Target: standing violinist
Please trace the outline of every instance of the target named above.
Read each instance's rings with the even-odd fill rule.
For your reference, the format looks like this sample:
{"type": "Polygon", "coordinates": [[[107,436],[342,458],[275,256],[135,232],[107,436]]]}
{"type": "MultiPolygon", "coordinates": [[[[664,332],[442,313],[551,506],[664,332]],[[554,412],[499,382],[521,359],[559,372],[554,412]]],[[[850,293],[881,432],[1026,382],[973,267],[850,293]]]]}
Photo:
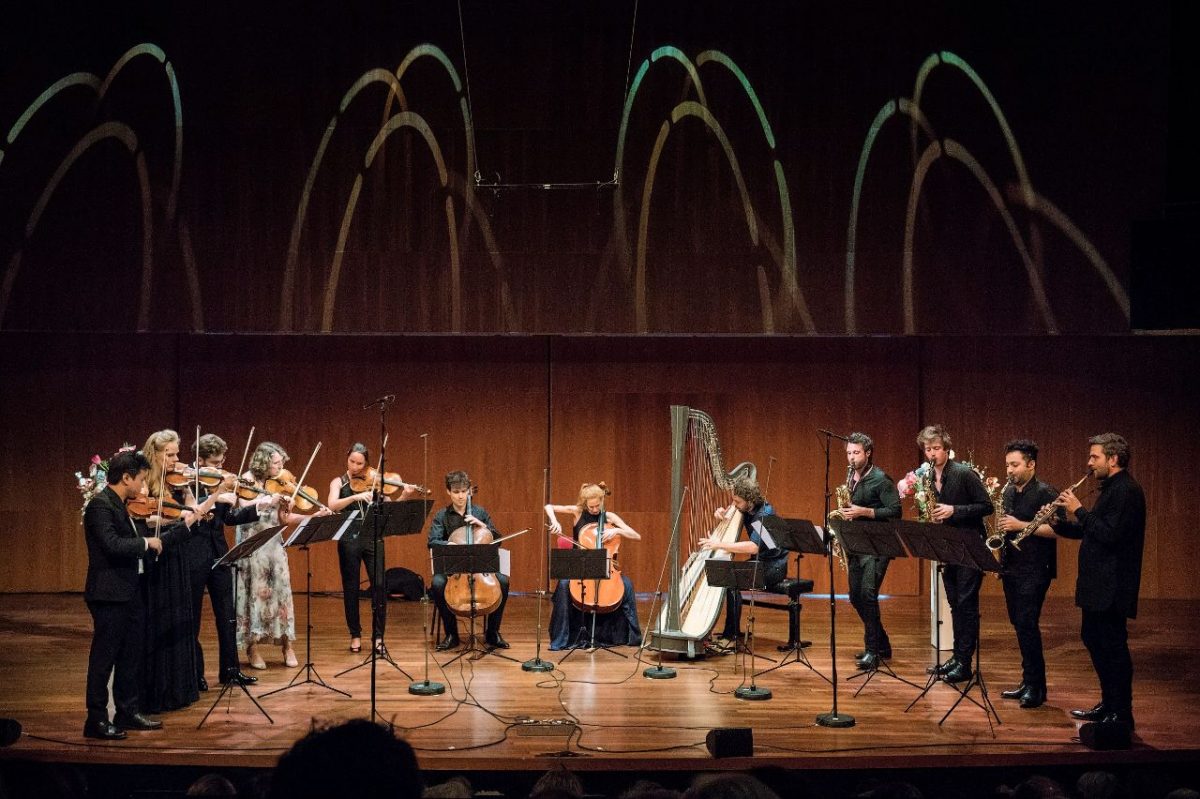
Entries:
{"type": "MultiPolygon", "coordinates": [[[[193,623],[197,680],[201,691],[208,689],[205,673],[204,656],[200,638],[203,598],[206,588],[210,598],[217,635],[219,659],[218,677],[221,683],[237,681],[247,684],[257,683],[257,678],[242,673],[239,668],[233,600],[233,578],[230,568],[213,568],[213,564],[229,551],[224,529],[228,525],[239,525],[257,520],[259,508],[277,504],[278,497],[265,497],[250,506],[236,507],[236,497],[225,493],[218,500],[211,517],[201,520],[187,545],[190,570],[193,623]]],[[[198,440],[196,467],[202,475],[221,477],[223,482],[213,490],[200,482],[199,495],[202,500],[231,487],[235,483],[234,476],[222,471],[227,451],[226,441],[214,434],[205,434],[198,440]]]]}
{"type": "MultiPolygon", "coordinates": [[[[595,642],[607,645],[639,645],[641,637],[634,587],[630,578],[622,572],[623,595],[618,612],[598,615],[595,630],[595,642]]],[[[571,513],[573,517],[573,539],[561,538],[569,546],[571,541],[578,542],[581,531],[586,525],[599,523],[607,490],[603,484],[585,483],[581,487],[577,502],[573,505],[545,505],[545,511],[549,520],[550,533],[562,537],[562,528],[557,518],[556,513],[571,513]]],[[[554,591],[550,624],[550,649],[554,651],[569,648],[577,641],[583,643],[580,632],[586,623],[584,613],[574,607],[569,589],[570,581],[560,579],[554,591]]],[[[632,540],[640,540],[641,536],[613,512],[604,511],[604,528],[600,545],[618,536],[632,540]]],[[[593,581],[575,581],[584,583],[585,588],[593,581]]]]}
{"type": "MultiPolygon", "coordinates": [[[[489,532],[496,538],[498,534],[486,508],[472,502],[473,489],[466,471],[456,470],[446,474],[445,484],[450,503],[435,515],[428,534],[428,545],[431,549],[451,545],[450,538],[452,533],[467,525],[472,526],[472,537],[476,538],[489,532]]],[[[436,646],[439,651],[453,649],[460,644],[456,617],[444,598],[448,575],[434,572],[430,590],[442,620],[446,637],[436,646]]],[[[498,607],[488,616],[485,626],[485,642],[492,647],[506,649],[510,647],[500,634],[500,627],[509,591],[508,575],[496,573],[501,592],[501,600],[498,607]]]]}
{"type": "MultiPolygon", "coordinates": [[[[293,644],[295,637],[294,605],[288,560],[281,535],[277,533],[269,542],[239,562],[237,596],[237,636],[239,644],[245,646],[249,665],[256,669],[266,669],[266,664],[256,645],[263,642],[274,642],[281,646],[284,665],[291,667],[299,666],[293,644]]],[[[267,481],[280,477],[288,457],[286,451],[274,442],[264,441],[256,447],[243,478],[261,492],[265,490],[267,481]]],[[[236,544],[240,543],[260,531],[277,525],[298,523],[304,515],[291,512],[285,505],[260,510],[257,521],[238,525],[236,529],[236,544]]],[[[241,499],[239,504],[246,505],[252,501],[241,499]]]]}
{"type": "MultiPolygon", "coordinates": [[[[385,549],[382,541],[377,549],[372,530],[360,526],[356,532],[347,532],[338,540],[338,552],[343,594],[345,617],[350,637],[349,650],[356,653],[361,651],[360,594],[360,562],[365,568],[371,588],[374,629],[379,638],[373,643],[377,647],[381,645],[386,625],[385,549]]],[[[334,512],[340,512],[353,505],[363,517],[378,487],[383,502],[411,498],[416,492],[414,487],[404,484],[394,497],[382,491],[383,486],[377,482],[378,471],[369,465],[369,452],[363,443],[354,443],[348,452],[345,474],[330,481],[326,505],[334,512]],[[364,484],[366,488],[355,490],[364,484]]]]}

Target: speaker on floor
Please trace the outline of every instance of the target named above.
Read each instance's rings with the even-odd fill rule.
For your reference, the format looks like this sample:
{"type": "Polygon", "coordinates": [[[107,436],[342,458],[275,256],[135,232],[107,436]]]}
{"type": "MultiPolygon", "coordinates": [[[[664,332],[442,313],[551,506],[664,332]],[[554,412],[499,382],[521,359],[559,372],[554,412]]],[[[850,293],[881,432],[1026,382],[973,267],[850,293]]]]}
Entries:
{"type": "Polygon", "coordinates": [[[709,731],[706,736],[706,747],[713,758],[739,757],[749,757],[753,755],[753,737],[751,728],[717,728],[709,731]]]}
{"type": "Polygon", "coordinates": [[[1079,730],[1080,741],[1090,749],[1103,751],[1116,750],[1127,750],[1131,748],[1131,736],[1132,728],[1127,724],[1120,722],[1094,722],[1083,724],[1079,730]]]}
{"type": "Polygon", "coordinates": [[[22,726],[17,720],[9,718],[0,718],[0,747],[5,747],[9,746],[18,740],[22,733],[22,726]]]}

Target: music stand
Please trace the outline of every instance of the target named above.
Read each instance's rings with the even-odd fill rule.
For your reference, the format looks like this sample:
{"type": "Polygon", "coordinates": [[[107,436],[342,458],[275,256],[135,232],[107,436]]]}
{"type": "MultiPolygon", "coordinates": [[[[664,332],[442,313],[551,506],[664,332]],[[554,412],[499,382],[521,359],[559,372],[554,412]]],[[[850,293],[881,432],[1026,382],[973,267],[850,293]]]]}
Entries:
{"type": "Polygon", "coordinates": [[[751,678],[749,687],[745,685],[745,671],[744,658],[746,651],[742,651],[743,684],[733,691],[736,697],[748,700],[767,700],[773,697],[770,689],[757,686],[756,681],[754,643],[755,599],[756,593],[765,588],[764,576],[761,570],[759,560],[755,558],[747,561],[714,560],[710,559],[705,562],[706,579],[709,585],[739,592],[744,590],[751,591],[751,606],[747,630],[748,649],[751,659],[750,672],[751,678]]]}
{"type": "MultiPolygon", "coordinates": [[[[837,523],[837,531],[843,552],[848,558],[857,555],[896,558],[908,557],[890,520],[844,520],[837,523]]],[[[921,687],[896,674],[889,664],[881,659],[876,666],[859,672],[845,679],[849,681],[866,678],[853,695],[857,697],[877,673],[905,683],[915,688],[921,687]]]]}
{"type": "MultiPolygon", "coordinates": [[[[766,533],[777,548],[791,552],[828,555],[828,548],[824,540],[820,529],[807,520],[786,518],[769,514],[759,520],[766,533]]],[[[828,682],[832,681],[815,668],[808,659],[798,639],[796,648],[789,651],[779,663],[763,672],[767,673],[797,663],[803,665],[828,682]]],[[[833,599],[831,590],[831,646],[834,642],[833,635],[833,599]]]]}
{"type": "MultiPolygon", "coordinates": [[[[551,550],[550,575],[552,579],[581,582],[582,587],[581,596],[586,606],[588,583],[608,578],[611,574],[611,562],[606,549],[551,550]]],[[[559,660],[560,665],[573,655],[587,635],[586,644],[583,648],[590,652],[601,649],[619,657],[628,658],[625,654],[614,651],[610,644],[596,644],[595,637],[597,611],[593,605],[592,611],[583,611],[591,616],[590,634],[586,625],[580,628],[574,644],[568,647],[570,651],[559,660]]]]}
{"type": "MultiPolygon", "coordinates": [[[[234,569],[234,606],[236,614],[237,602],[238,573],[237,561],[249,556],[270,541],[283,529],[282,524],[260,530],[229,550],[213,564],[212,568],[226,567],[234,569]]],[[[240,689],[268,721],[273,724],[273,720],[240,679],[233,678],[224,683],[213,703],[198,724],[196,729],[200,729],[217,706],[226,695],[232,693],[235,689],[240,689]]]]}
{"type": "Polygon", "coordinates": [[[298,546],[305,555],[306,571],[306,627],[305,662],[286,686],[261,694],[262,698],[310,683],[351,698],[351,694],[327,684],[320,676],[312,662],[311,649],[312,622],[311,603],[312,593],[311,584],[312,578],[310,545],[331,540],[337,541],[352,524],[358,514],[358,510],[322,517],[309,516],[303,519],[293,530],[283,543],[284,548],[298,546]],[[303,673],[304,679],[299,679],[303,673]]]}
{"type": "MultiPolygon", "coordinates": [[[[448,577],[460,574],[467,574],[474,601],[474,574],[483,573],[495,573],[500,571],[499,546],[493,544],[451,544],[441,545],[433,548],[433,569],[435,574],[444,574],[448,577]]],[[[477,660],[486,655],[507,659],[515,663],[519,661],[488,648],[479,646],[475,624],[477,613],[473,606],[470,617],[470,631],[467,646],[444,664],[440,664],[443,669],[466,655],[474,653],[470,660],[477,660]]]]}
{"type": "MultiPolygon", "coordinates": [[[[355,519],[351,527],[341,534],[357,533],[361,535],[368,530],[375,536],[377,551],[375,563],[379,563],[383,560],[378,550],[384,546],[383,539],[393,536],[416,534],[423,528],[425,519],[433,505],[433,500],[412,499],[370,505],[361,519],[355,519]]],[[[383,637],[379,632],[379,624],[383,609],[377,606],[375,596],[380,593],[379,586],[383,575],[372,575],[372,644],[370,652],[362,662],[333,675],[337,678],[382,659],[411,681],[413,677],[392,658],[383,643],[383,637]]],[[[372,718],[374,718],[374,666],[372,665],[372,718]]]]}
{"type": "MultiPolygon", "coordinates": [[[[996,572],[1001,568],[977,531],[937,524],[906,522],[894,522],[897,534],[902,542],[915,557],[986,571],[996,572]]],[[[997,724],[1002,723],[988,695],[987,687],[981,671],[981,641],[976,642],[974,674],[963,688],[953,685],[960,695],[939,722],[939,727],[965,698],[984,711],[991,733],[995,736],[992,720],[997,724]],[[976,685],[980,690],[980,701],[968,695],[976,685]]],[[[942,677],[935,668],[924,688],[906,709],[911,709],[942,677]]]]}

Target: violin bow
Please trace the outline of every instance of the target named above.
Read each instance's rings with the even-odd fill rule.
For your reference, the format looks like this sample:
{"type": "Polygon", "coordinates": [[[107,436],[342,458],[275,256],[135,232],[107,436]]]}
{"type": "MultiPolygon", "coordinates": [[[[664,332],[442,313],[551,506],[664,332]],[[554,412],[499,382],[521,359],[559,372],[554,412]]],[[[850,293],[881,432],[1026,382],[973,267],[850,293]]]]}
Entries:
{"type": "Polygon", "coordinates": [[[197,423],[195,438],[195,457],[194,461],[195,467],[193,497],[199,503],[200,473],[200,463],[199,446],[201,426],[197,423]]]}
{"type": "MultiPolygon", "coordinates": [[[[294,502],[296,496],[300,493],[306,477],[317,454],[321,448],[322,442],[318,442],[311,455],[302,474],[298,479],[290,500],[294,502]]],[[[325,508],[325,506],[320,503],[319,499],[315,499],[313,503],[325,508]]]]}
{"type": "MultiPolygon", "coordinates": [[[[252,426],[249,433],[237,474],[237,481],[240,482],[244,473],[246,462],[253,437],[256,428],[252,426]]],[[[237,486],[235,486],[235,499],[237,496],[237,486]]]]}

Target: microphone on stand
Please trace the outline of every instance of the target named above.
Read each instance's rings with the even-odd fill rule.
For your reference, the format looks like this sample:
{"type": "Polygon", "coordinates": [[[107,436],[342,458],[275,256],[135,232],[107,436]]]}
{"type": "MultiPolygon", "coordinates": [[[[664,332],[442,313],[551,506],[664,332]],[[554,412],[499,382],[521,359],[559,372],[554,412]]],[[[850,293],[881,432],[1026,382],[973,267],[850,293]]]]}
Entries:
{"type": "Polygon", "coordinates": [[[396,398],[396,394],[388,394],[367,403],[361,409],[366,410],[378,406],[386,405],[394,402],[396,398]]]}
{"type": "Polygon", "coordinates": [[[828,430],[819,428],[818,432],[827,436],[841,440],[847,442],[850,440],[845,436],[832,432],[828,430]]]}

